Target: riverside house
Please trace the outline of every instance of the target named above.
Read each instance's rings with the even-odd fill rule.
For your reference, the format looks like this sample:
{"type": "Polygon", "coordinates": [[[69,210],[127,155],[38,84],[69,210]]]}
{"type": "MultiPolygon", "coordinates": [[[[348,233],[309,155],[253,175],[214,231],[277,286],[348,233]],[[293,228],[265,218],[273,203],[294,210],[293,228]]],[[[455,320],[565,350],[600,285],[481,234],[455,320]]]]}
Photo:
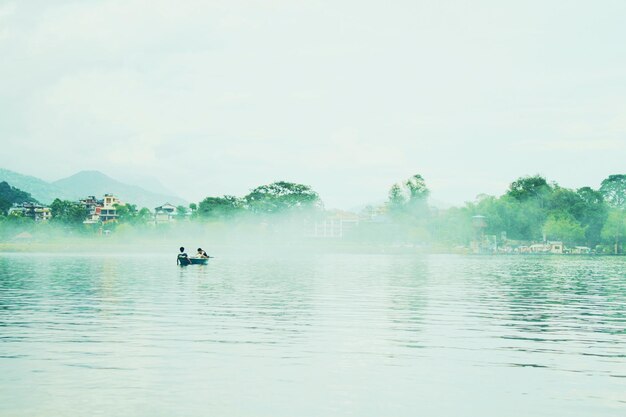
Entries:
{"type": "Polygon", "coordinates": [[[105,194],[103,199],[99,200],[94,196],[89,196],[78,201],[80,205],[85,208],[86,217],[83,223],[88,224],[105,223],[118,220],[116,205],[123,205],[125,204],[112,194],[105,194]]]}
{"type": "Polygon", "coordinates": [[[154,209],[154,214],[155,224],[161,224],[168,223],[174,221],[176,214],[176,206],[169,203],[166,203],[154,209]]]}
{"type": "Polygon", "coordinates": [[[9,215],[14,214],[18,214],[24,217],[33,219],[36,222],[49,220],[51,217],[51,212],[49,207],[40,204],[32,203],[25,203],[15,204],[9,209],[8,213],[9,215]]]}
{"type": "Polygon", "coordinates": [[[102,200],[97,200],[95,196],[89,196],[85,198],[80,200],[79,199],[79,204],[85,209],[86,213],[86,218],[83,223],[86,224],[95,224],[100,222],[101,208],[103,204],[102,200]]]}
{"type": "Polygon", "coordinates": [[[100,222],[105,223],[111,221],[116,221],[118,216],[117,211],[115,205],[125,205],[118,198],[111,194],[104,194],[103,204],[100,211],[100,222]]]}

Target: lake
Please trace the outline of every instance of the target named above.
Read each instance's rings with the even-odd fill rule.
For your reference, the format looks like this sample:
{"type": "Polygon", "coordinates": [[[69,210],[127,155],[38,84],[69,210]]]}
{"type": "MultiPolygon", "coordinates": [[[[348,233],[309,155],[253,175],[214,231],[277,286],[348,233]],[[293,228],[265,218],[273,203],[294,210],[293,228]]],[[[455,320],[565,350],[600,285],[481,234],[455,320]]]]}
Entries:
{"type": "Polygon", "coordinates": [[[490,257],[446,255],[361,255],[219,256],[204,266],[177,267],[174,250],[170,255],[118,255],[0,254],[0,416],[411,416],[550,417],[626,416],[626,258],[594,257],[490,257]]]}

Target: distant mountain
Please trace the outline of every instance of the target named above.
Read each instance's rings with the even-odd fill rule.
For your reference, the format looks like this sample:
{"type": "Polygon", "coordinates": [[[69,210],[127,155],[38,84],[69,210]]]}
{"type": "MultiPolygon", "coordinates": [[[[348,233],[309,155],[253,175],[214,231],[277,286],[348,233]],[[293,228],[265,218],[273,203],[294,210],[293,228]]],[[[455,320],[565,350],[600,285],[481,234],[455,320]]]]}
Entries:
{"type": "Polygon", "coordinates": [[[83,171],[69,177],[50,183],[35,177],[25,175],[4,169],[0,169],[0,182],[5,181],[12,186],[31,194],[38,201],[45,204],[49,204],[56,198],[71,200],[77,200],[92,195],[100,198],[106,193],[114,194],[124,202],[135,204],[140,208],[146,207],[152,210],[156,207],[168,202],[175,205],[187,205],[186,201],[178,197],[165,193],[152,192],[140,187],[120,182],[98,171],[83,171]]]}
{"type": "Polygon", "coordinates": [[[152,209],[165,203],[168,202],[174,205],[187,205],[187,201],[175,196],[152,192],[140,187],[123,183],[112,178],[98,171],[82,171],[69,177],[54,182],[51,184],[62,190],[69,194],[71,199],[75,200],[91,195],[101,197],[106,193],[113,194],[118,197],[121,201],[135,204],[139,207],[145,207],[152,209]]]}
{"type": "Polygon", "coordinates": [[[51,203],[56,198],[66,199],[71,197],[62,189],[50,183],[35,177],[21,174],[8,170],[0,168],[0,181],[4,181],[12,186],[29,193],[37,200],[42,203],[47,204],[51,203]]]}
{"type": "Polygon", "coordinates": [[[139,175],[134,173],[125,174],[120,172],[120,174],[113,175],[118,178],[123,178],[126,183],[132,184],[140,187],[146,190],[157,194],[168,195],[176,195],[173,191],[164,186],[160,181],[153,177],[139,175]]]}

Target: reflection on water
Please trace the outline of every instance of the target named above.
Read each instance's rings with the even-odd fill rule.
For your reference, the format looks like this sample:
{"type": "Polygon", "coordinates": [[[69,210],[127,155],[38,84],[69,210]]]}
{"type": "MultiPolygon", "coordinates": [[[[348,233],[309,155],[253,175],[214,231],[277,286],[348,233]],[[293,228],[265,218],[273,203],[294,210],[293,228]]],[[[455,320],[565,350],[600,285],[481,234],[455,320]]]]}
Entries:
{"type": "Polygon", "coordinates": [[[100,415],[105,416],[346,416],[461,416],[626,416],[626,260],[618,258],[499,257],[356,255],[317,255],[309,257],[265,259],[249,257],[215,259],[205,266],[177,267],[170,256],[9,255],[0,255],[0,416],[100,415]]]}

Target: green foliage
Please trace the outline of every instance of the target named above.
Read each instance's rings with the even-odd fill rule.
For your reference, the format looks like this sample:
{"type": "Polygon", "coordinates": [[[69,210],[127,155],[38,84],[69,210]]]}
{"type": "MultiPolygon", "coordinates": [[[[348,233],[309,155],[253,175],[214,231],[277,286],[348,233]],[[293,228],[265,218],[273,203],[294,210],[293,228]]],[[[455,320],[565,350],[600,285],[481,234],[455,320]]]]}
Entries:
{"type": "Polygon", "coordinates": [[[577,218],[585,228],[585,239],[588,247],[594,247],[600,243],[602,239],[601,235],[601,231],[608,216],[608,207],[604,200],[602,193],[589,187],[583,187],[577,190],[577,192],[581,199],[581,206],[579,214],[577,218]]]}
{"type": "Polygon", "coordinates": [[[244,207],[242,199],[232,196],[226,195],[222,197],[208,197],[199,203],[196,214],[199,218],[206,219],[225,219],[232,218],[243,211],[244,207]]]}
{"type": "Polygon", "coordinates": [[[621,246],[620,244],[626,230],[626,213],[622,210],[614,209],[609,212],[608,217],[601,231],[601,235],[605,240],[613,243],[614,249],[614,253],[617,254],[621,252],[621,246]]]}
{"type": "Polygon", "coordinates": [[[429,191],[426,185],[425,181],[421,175],[415,174],[407,180],[404,184],[408,192],[409,197],[409,201],[419,201],[427,199],[429,191]]]}
{"type": "Polygon", "coordinates": [[[322,207],[322,203],[318,194],[306,185],[280,181],[267,185],[260,186],[252,190],[249,194],[243,198],[249,210],[255,213],[261,213],[270,214],[314,210],[322,207]]]}
{"type": "Polygon", "coordinates": [[[389,191],[387,207],[392,217],[405,219],[407,217],[423,216],[427,214],[427,199],[429,195],[429,191],[422,176],[418,174],[411,177],[400,186],[399,184],[393,184],[389,191]]]}
{"type": "Polygon", "coordinates": [[[609,177],[602,181],[600,191],[604,197],[605,201],[611,206],[617,208],[622,209],[626,208],[626,174],[617,174],[615,175],[610,175],[609,177]]]}
{"type": "Polygon", "coordinates": [[[519,240],[539,240],[542,236],[542,227],[547,217],[547,211],[541,207],[541,202],[534,198],[527,198],[520,200],[512,197],[508,194],[499,198],[488,196],[484,196],[478,200],[475,204],[469,204],[472,215],[480,215],[485,216],[487,225],[484,231],[486,235],[499,235],[505,232],[510,239],[519,240]]]}
{"type": "Polygon", "coordinates": [[[115,204],[114,206],[116,210],[117,220],[120,223],[132,223],[137,213],[136,205],[130,204],[115,204]]]}
{"type": "Polygon", "coordinates": [[[544,199],[552,190],[546,179],[538,175],[532,176],[522,177],[511,183],[506,195],[518,201],[523,201],[534,200],[538,202],[540,206],[543,206],[544,199]]]}
{"type": "Polygon", "coordinates": [[[179,219],[184,219],[186,216],[188,212],[188,208],[182,205],[178,205],[176,209],[176,214],[179,219]]]}
{"type": "Polygon", "coordinates": [[[417,174],[404,181],[402,185],[394,184],[390,189],[387,204],[387,211],[394,225],[396,239],[402,242],[422,242],[430,238],[430,228],[428,224],[429,216],[429,210],[427,202],[429,191],[422,176],[417,174]]]}
{"type": "Polygon", "coordinates": [[[471,205],[467,205],[464,207],[453,207],[440,213],[431,220],[431,224],[432,236],[439,242],[449,245],[468,245],[474,236],[474,230],[471,219],[473,211],[471,205]]]}
{"type": "MultiPolygon", "coordinates": [[[[123,205],[117,204],[113,205],[116,209],[117,221],[119,225],[123,224],[134,225],[144,225],[148,223],[152,220],[152,215],[148,209],[144,207],[140,210],[138,210],[136,205],[127,203],[123,205]]],[[[119,227],[117,230],[119,231],[119,227]]]]}
{"type": "Polygon", "coordinates": [[[400,213],[403,209],[406,203],[407,198],[405,196],[402,189],[399,184],[393,184],[389,192],[388,202],[387,204],[389,211],[393,215],[400,213]]]}
{"type": "MultiPolygon", "coordinates": [[[[480,196],[476,202],[466,204],[465,208],[467,217],[478,215],[485,216],[486,226],[483,232],[488,235],[502,236],[505,232],[508,239],[524,241],[538,241],[543,239],[544,233],[548,239],[564,241],[571,245],[576,244],[594,247],[607,239],[607,231],[602,232],[608,215],[608,208],[602,192],[588,187],[573,190],[561,187],[557,184],[549,185],[545,178],[539,176],[521,177],[513,182],[507,192],[502,197],[480,196]]],[[[467,238],[467,231],[456,221],[459,232],[459,242],[467,238]]],[[[451,210],[457,217],[460,212],[451,210]]]]}
{"type": "Polygon", "coordinates": [[[13,187],[3,180],[0,184],[0,214],[7,214],[12,205],[18,203],[32,202],[37,203],[37,201],[28,193],[17,188],[13,187]]]}
{"type": "Polygon", "coordinates": [[[571,245],[584,240],[585,236],[585,230],[580,223],[570,216],[564,215],[550,215],[543,227],[543,232],[548,240],[559,240],[571,245]]]}
{"type": "Polygon", "coordinates": [[[86,211],[81,205],[67,200],[61,200],[56,198],[50,206],[52,221],[70,226],[82,224],[86,217],[86,211]]]}
{"type": "Polygon", "coordinates": [[[139,211],[136,216],[136,222],[140,224],[146,224],[153,220],[153,218],[152,214],[148,208],[142,207],[139,211]]]}
{"type": "Polygon", "coordinates": [[[0,197],[0,215],[5,215],[7,214],[9,209],[12,207],[12,203],[9,201],[5,199],[0,197]]]}
{"type": "Polygon", "coordinates": [[[5,216],[0,216],[0,239],[11,239],[16,235],[22,232],[31,232],[36,225],[32,219],[22,216],[21,213],[12,213],[11,215],[5,216]]]}

